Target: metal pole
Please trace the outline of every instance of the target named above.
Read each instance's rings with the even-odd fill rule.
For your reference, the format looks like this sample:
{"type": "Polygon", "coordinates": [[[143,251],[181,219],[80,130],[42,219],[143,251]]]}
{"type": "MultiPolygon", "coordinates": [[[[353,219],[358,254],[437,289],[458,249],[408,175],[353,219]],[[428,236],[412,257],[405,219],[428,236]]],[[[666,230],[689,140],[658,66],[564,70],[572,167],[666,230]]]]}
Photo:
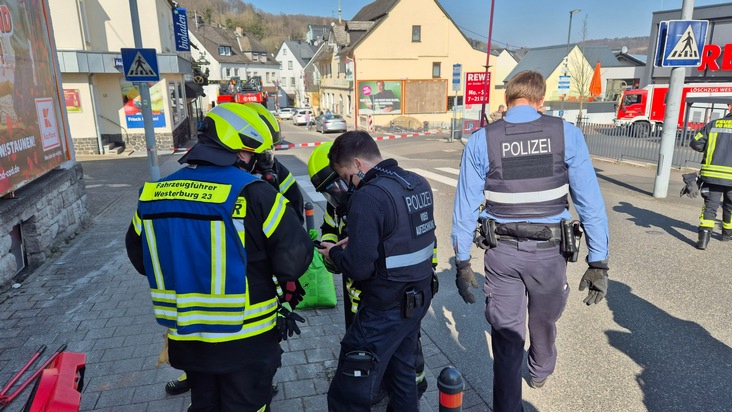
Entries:
{"type": "MultiPolygon", "coordinates": [[[[569,24],[567,40],[566,47],[566,55],[564,61],[564,75],[568,75],[568,63],[570,48],[569,49],[571,32],[573,14],[581,11],[582,10],[576,9],[569,11],[569,24]]],[[[564,118],[564,111],[565,95],[562,95],[561,102],[561,106],[560,111],[561,115],[560,117],[564,118]]],[[[570,82],[571,85],[571,79],[570,82]]]]}
{"type": "MultiPolygon", "coordinates": [[[[157,147],[155,136],[149,88],[147,82],[135,82],[136,86],[139,88],[142,107],[142,112],[148,160],[152,181],[156,181],[160,179],[160,169],[158,160],[157,147]]],[[[142,42],[140,28],[139,16],[137,4],[137,0],[129,0],[131,18],[135,48],[142,48],[142,42]]]]}
{"type": "Polygon", "coordinates": [[[490,67],[489,63],[491,52],[492,31],[495,0],[491,0],[491,4],[489,24],[489,28],[487,40],[487,46],[485,70],[484,87],[484,93],[483,102],[481,106],[481,116],[480,123],[482,129],[486,124],[486,101],[489,96],[489,89],[488,85],[489,67],[490,67]]]}
{"type": "MultiPolygon", "coordinates": [[[[663,126],[663,132],[659,152],[659,159],[653,194],[654,198],[665,198],[667,197],[671,166],[678,125],[678,119],[681,103],[681,98],[685,77],[686,68],[682,67],[674,67],[671,73],[668,93],[666,97],[666,109],[663,126]]],[[[680,20],[691,20],[693,16],[694,4],[694,0],[683,0],[680,20]]]]}
{"type": "Polygon", "coordinates": [[[456,90],[455,93],[453,104],[453,114],[451,128],[451,132],[450,137],[448,141],[453,143],[455,134],[456,114],[456,107],[457,103],[458,93],[456,90]]]}

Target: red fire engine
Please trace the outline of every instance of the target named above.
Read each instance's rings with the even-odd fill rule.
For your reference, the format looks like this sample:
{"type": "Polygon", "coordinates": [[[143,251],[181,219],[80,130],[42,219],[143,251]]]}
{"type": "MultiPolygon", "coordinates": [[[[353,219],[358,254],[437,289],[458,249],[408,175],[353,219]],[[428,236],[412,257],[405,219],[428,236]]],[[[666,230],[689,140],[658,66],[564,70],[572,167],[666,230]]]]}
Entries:
{"type": "Polygon", "coordinates": [[[266,94],[261,91],[261,86],[254,77],[244,84],[239,77],[233,77],[229,80],[220,82],[219,93],[217,97],[217,104],[230,102],[241,103],[257,103],[264,104],[266,101],[266,94]]]}
{"type": "MultiPolygon", "coordinates": [[[[632,126],[635,131],[645,135],[663,124],[666,107],[666,96],[669,88],[668,84],[657,85],[653,84],[640,89],[625,90],[617,109],[615,124],[619,126],[632,126]]],[[[728,97],[732,100],[732,83],[698,83],[684,85],[681,97],[682,104],[678,120],[678,128],[684,128],[684,123],[686,119],[686,129],[697,129],[713,118],[721,117],[726,110],[726,105],[710,103],[703,103],[704,98],[713,98],[728,97]],[[684,105],[690,97],[702,103],[696,103],[689,108],[688,113],[684,105]]]]}

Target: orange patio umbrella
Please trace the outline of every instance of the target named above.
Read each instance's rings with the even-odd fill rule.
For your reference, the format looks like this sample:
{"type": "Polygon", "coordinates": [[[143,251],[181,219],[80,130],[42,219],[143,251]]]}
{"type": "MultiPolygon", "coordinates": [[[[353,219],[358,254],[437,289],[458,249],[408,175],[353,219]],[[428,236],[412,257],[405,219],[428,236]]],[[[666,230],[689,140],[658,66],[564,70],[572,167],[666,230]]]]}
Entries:
{"type": "Polygon", "coordinates": [[[599,96],[602,92],[601,68],[599,60],[596,64],[591,82],[589,86],[589,90],[590,94],[594,97],[599,96]]]}

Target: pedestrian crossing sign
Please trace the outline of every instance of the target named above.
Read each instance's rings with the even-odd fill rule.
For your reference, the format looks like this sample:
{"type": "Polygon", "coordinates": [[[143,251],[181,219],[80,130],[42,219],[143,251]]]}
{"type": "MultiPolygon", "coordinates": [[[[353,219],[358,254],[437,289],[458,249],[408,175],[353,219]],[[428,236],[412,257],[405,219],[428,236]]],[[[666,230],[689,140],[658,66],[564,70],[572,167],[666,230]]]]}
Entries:
{"type": "Polygon", "coordinates": [[[156,49],[134,48],[123,48],[121,51],[123,63],[123,68],[126,80],[134,82],[140,82],[159,81],[160,79],[158,68],[156,49]]]}
{"type": "Polygon", "coordinates": [[[663,46],[661,65],[663,67],[697,67],[701,63],[702,51],[705,45],[706,41],[708,26],[708,21],[704,20],[672,20],[668,22],[665,38],[665,42],[658,44],[663,46]]]}

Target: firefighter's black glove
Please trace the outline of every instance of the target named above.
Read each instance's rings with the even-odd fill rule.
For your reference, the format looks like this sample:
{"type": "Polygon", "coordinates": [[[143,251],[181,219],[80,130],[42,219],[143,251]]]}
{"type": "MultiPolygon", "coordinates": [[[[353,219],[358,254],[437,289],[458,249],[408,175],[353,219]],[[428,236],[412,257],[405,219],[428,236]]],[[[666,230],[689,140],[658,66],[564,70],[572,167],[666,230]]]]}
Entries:
{"type": "Polygon", "coordinates": [[[680,197],[686,195],[691,198],[696,198],[699,194],[699,185],[697,182],[698,177],[696,173],[688,173],[682,175],[683,180],[685,184],[680,193],[680,197]]]}
{"type": "Polygon", "coordinates": [[[583,301],[586,305],[597,304],[606,296],[608,288],[608,271],[609,269],[606,261],[602,261],[598,262],[589,262],[589,267],[584,274],[579,285],[579,291],[583,291],[587,288],[589,288],[587,297],[583,301]]]}
{"type": "Polygon", "coordinates": [[[302,301],[303,297],[306,293],[299,281],[287,281],[284,285],[284,296],[285,302],[289,303],[294,310],[298,303],[302,301]]]}
{"type": "Polygon", "coordinates": [[[306,319],[288,309],[286,304],[279,307],[277,318],[277,327],[282,340],[286,340],[294,334],[300,335],[301,332],[297,322],[304,323],[306,319]]]}
{"type": "Polygon", "coordinates": [[[456,260],[457,273],[456,278],[456,285],[460,295],[466,303],[475,303],[476,299],[469,287],[477,288],[478,286],[476,279],[469,260],[462,261],[456,260]]]}

